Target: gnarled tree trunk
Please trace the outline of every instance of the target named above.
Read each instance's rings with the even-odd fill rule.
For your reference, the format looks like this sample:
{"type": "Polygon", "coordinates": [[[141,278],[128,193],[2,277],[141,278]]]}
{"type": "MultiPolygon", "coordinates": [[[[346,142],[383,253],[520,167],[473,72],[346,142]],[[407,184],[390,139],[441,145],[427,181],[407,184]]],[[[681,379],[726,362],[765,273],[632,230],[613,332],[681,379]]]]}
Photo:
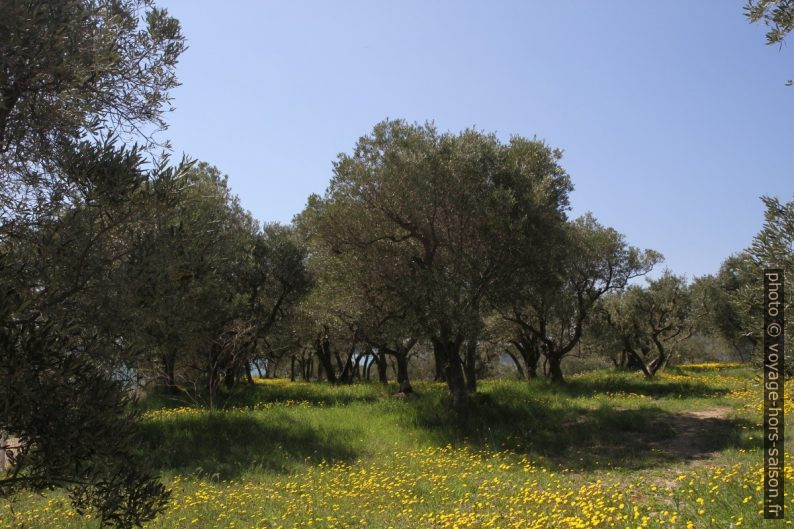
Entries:
{"type": "Polygon", "coordinates": [[[375,356],[375,360],[377,367],[378,372],[379,382],[384,383],[388,383],[387,362],[386,356],[384,352],[380,348],[375,356]]]}
{"type": "Polygon", "coordinates": [[[547,355],[549,374],[549,376],[552,382],[559,383],[563,383],[565,382],[563,374],[561,367],[561,363],[563,356],[556,353],[551,353],[551,352],[547,355]]]}
{"type": "Polygon", "coordinates": [[[317,340],[316,347],[316,354],[319,360],[318,369],[318,379],[321,379],[323,372],[329,382],[335,384],[337,381],[335,370],[333,366],[331,357],[330,344],[327,338],[322,338],[317,340]]]}
{"type": "Polygon", "coordinates": [[[443,362],[445,366],[444,373],[454,408],[463,408],[468,402],[468,396],[462,363],[459,352],[463,341],[461,337],[451,338],[443,336],[430,338],[433,344],[434,352],[443,362]]]}

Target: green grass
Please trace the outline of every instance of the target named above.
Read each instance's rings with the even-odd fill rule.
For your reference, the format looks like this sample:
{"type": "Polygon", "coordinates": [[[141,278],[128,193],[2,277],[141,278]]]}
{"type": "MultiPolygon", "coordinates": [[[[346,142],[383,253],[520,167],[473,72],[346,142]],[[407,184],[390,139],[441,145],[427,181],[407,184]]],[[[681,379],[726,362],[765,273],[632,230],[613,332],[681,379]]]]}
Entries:
{"type": "MultiPolygon", "coordinates": [[[[543,381],[485,381],[468,412],[454,413],[446,406],[444,385],[417,382],[417,398],[393,398],[396,387],[369,383],[337,387],[319,383],[266,382],[225,395],[225,410],[175,407],[177,403],[158,397],[146,401],[140,449],[174,491],[171,509],[147,527],[167,529],[205,527],[243,528],[312,527],[460,527],[694,527],[699,528],[766,527],[759,516],[761,449],[760,415],[761,387],[756,371],[747,367],[719,368],[674,369],[657,381],[626,373],[595,372],[572,378],[566,386],[556,386],[543,381]]],[[[96,528],[96,521],[75,516],[57,492],[46,497],[24,496],[0,505],[0,528],[96,528]]]]}

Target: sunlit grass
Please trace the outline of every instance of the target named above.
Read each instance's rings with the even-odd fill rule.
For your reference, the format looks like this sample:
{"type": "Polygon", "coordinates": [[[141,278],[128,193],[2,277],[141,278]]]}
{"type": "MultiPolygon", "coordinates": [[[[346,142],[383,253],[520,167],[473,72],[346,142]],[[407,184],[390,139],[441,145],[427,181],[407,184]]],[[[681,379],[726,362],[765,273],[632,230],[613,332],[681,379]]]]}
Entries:
{"type": "MultiPolygon", "coordinates": [[[[147,411],[144,415],[142,448],[153,465],[163,471],[173,495],[169,511],[146,527],[157,528],[411,528],[586,528],[703,528],[768,527],[762,521],[760,401],[763,392],[757,371],[745,365],[709,369],[698,366],[673,369],[653,382],[628,373],[600,372],[573,377],[563,388],[544,382],[486,381],[469,414],[451,414],[444,405],[444,387],[417,382],[418,399],[397,399],[390,396],[397,388],[362,384],[335,388],[325,384],[266,381],[228,397],[228,409],[212,411],[184,406],[147,411]],[[726,412],[704,423],[698,440],[709,454],[690,461],[676,444],[675,419],[684,414],[718,409],[726,412]]],[[[58,493],[43,497],[23,496],[12,503],[0,503],[0,528],[96,528],[96,521],[78,517],[58,493]]]]}

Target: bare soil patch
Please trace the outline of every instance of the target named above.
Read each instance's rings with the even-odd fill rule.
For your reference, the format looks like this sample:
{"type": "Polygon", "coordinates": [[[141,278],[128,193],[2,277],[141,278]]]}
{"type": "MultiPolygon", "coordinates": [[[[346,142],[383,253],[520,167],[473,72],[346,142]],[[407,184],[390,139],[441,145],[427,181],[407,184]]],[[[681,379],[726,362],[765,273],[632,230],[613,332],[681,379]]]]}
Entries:
{"type": "Polygon", "coordinates": [[[733,425],[726,419],[733,410],[729,407],[716,407],[703,410],[686,412],[674,415],[667,420],[665,426],[671,429],[673,434],[672,438],[662,441],[654,441],[650,445],[672,457],[684,460],[691,463],[712,458],[715,454],[715,446],[719,446],[721,438],[729,433],[733,425]]]}

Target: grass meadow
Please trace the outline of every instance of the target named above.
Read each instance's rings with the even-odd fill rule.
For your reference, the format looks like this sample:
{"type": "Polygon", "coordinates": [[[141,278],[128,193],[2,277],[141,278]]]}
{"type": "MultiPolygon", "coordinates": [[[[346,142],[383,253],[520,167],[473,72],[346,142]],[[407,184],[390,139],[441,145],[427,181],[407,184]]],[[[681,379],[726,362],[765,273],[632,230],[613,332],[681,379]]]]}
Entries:
{"type": "MultiPolygon", "coordinates": [[[[652,382],[634,374],[599,371],[573,377],[562,387],[542,381],[485,381],[470,413],[452,416],[444,404],[445,388],[442,384],[416,383],[417,397],[395,398],[396,387],[369,383],[335,387],[326,384],[267,380],[228,396],[224,410],[210,411],[152,398],[144,404],[141,448],[172,491],[170,509],[145,527],[166,529],[231,528],[445,528],[556,528],[754,528],[790,525],[790,521],[763,521],[761,414],[762,387],[758,369],[734,364],[701,364],[672,369],[652,382]]],[[[94,528],[98,520],[77,515],[58,491],[43,496],[21,495],[12,502],[0,502],[0,529],[94,528]]],[[[794,491],[788,489],[787,508],[794,508],[794,491]]],[[[786,471],[787,485],[794,476],[786,471]]]]}

